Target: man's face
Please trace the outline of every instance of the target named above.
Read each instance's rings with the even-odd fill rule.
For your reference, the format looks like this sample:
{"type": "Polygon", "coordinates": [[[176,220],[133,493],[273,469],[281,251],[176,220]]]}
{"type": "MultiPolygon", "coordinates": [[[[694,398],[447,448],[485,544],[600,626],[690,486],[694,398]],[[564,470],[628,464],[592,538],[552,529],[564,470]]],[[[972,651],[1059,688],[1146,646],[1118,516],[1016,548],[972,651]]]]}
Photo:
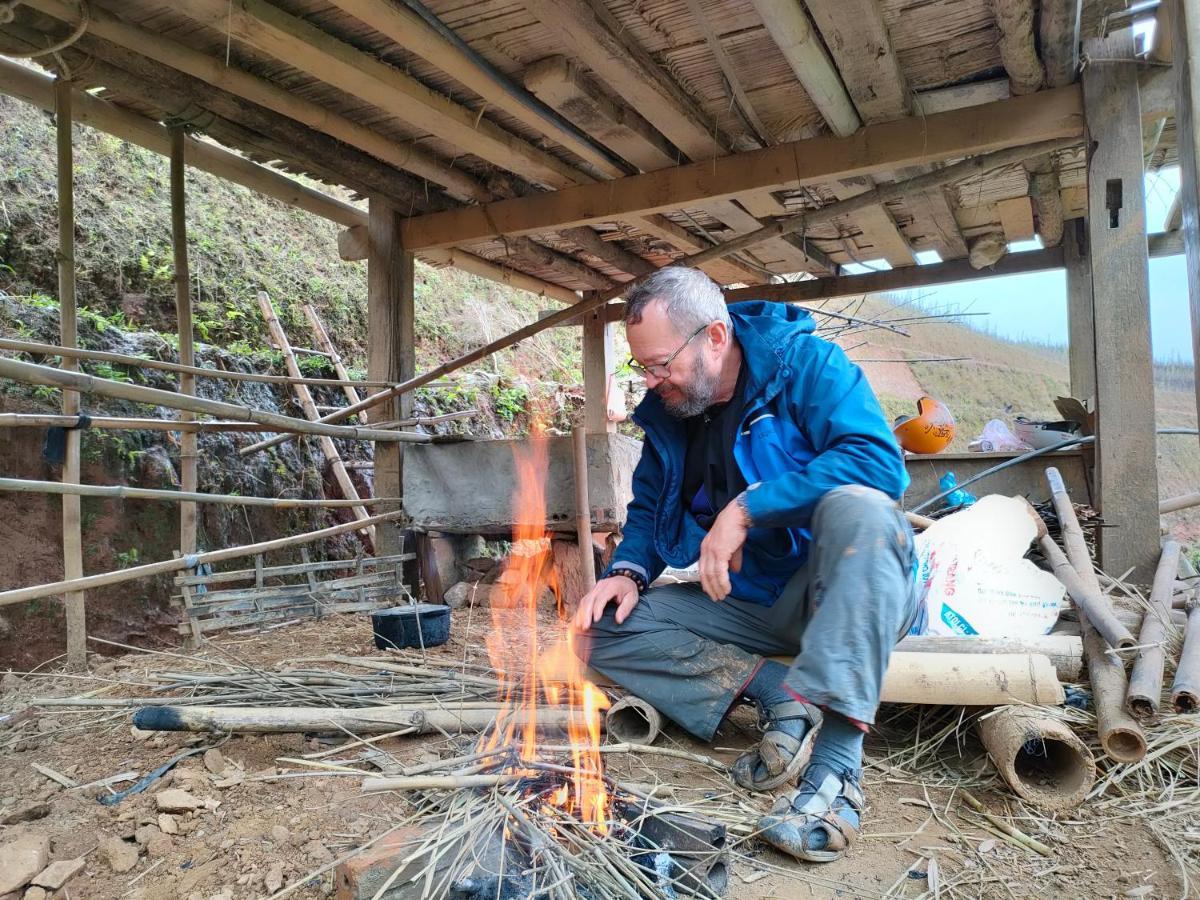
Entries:
{"type": "MultiPolygon", "coordinates": [[[[669,373],[664,379],[647,372],[645,376],[646,387],[658,394],[669,414],[681,419],[699,414],[709,407],[718,387],[720,368],[713,354],[707,331],[692,339],[669,363],[669,373]]],[[[645,307],[640,323],[627,325],[627,337],[634,360],[647,367],[663,363],[687,341],[689,335],[680,333],[669,320],[661,303],[654,302],[645,307]]]]}

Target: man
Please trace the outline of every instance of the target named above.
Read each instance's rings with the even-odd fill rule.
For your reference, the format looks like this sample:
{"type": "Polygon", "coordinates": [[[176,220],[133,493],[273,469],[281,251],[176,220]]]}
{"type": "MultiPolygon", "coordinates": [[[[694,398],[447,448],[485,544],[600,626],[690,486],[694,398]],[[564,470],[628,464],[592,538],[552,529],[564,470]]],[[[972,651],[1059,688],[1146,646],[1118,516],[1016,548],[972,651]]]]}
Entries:
{"type": "Polygon", "coordinates": [[[739,697],[753,701],[760,711],[763,740],[735,763],[735,781],[761,791],[798,783],[760,822],[761,837],[801,860],[821,862],[840,858],[858,829],[864,800],[859,786],[863,735],[874,719],[890,651],[915,618],[915,560],[911,530],[895,504],[908,482],[900,452],[866,379],[837,346],[813,336],[813,319],[797,306],[755,301],[726,306],[719,286],[697,270],[669,266],[629,293],[625,317],[633,369],[646,379],[648,393],[633,415],[646,434],[622,541],[596,587],[582,599],[574,622],[591,665],[706,741],[739,697]],[[685,568],[699,561],[700,583],[648,587],[667,566],[685,568]],[[765,656],[795,656],[790,668],[765,656]]]}

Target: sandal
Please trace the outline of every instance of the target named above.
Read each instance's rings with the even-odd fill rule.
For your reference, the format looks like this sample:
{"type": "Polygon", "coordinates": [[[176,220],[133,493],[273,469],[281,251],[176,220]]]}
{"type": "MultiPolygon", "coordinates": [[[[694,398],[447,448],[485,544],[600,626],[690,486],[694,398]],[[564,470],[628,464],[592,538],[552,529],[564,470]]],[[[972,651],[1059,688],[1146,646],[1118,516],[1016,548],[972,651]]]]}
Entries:
{"type": "Polygon", "coordinates": [[[759,820],[759,836],[775,847],[799,860],[814,863],[826,863],[841,859],[858,833],[865,799],[854,773],[837,774],[825,764],[812,767],[817,771],[806,772],[799,788],[778,799],[770,812],[759,820]],[[822,832],[825,838],[824,847],[811,847],[813,835],[822,832]]]}
{"type": "Polygon", "coordinates": [[[791,700],[765,708],[760,706],[760,727],[764,733],[760,743],[737,759],[731,772],[734,782],[746,790],[762,792],[770,791],[794,780],[808,762],[822,714],[814,707],[799,700],[791,700]],[[808,722],[807,727],[802,737],[798,738],[777,727],[779,722],[797,720],[808,722]],[[767,776],[759,778],[759,773],[764,770],[767,776]]]}

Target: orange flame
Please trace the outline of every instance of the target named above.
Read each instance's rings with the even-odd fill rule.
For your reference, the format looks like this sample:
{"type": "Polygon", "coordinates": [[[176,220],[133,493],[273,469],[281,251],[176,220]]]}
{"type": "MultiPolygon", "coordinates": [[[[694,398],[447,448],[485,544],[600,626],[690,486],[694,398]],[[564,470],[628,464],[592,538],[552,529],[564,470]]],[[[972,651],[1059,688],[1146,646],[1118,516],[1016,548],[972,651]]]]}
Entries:
{"type": "Polygon", "coordinates": [[[554,595],[560,619],[567,619],[553,570],[551,540],[545,526],[545,483],[548,470],[548,451],[545,433],[536,422],[526,446],[514,445],[517,483],[513,498],[515,527],[508,567],[497,583],[499,594],[493,593],[491,605],[492,628],[485,640],[489,655],[502,683],[502,708],[495,727],[482,741],[484,750],[519,744],[521,761],[538,759],[537,736],[539,694],[556,710],[566,706],[573,775],[570,783],[553,792],[548,802],[568,811],[600,833],[606,833],[609,803],[600,752],[600,715],[610,705],[606,696],[584,677],[584,666],[575,652],[571,631],[547,649],[539,645],[537,605],[548,589],[554,595]],[[528,653],[518,651],[528,640],[528,653]]]}

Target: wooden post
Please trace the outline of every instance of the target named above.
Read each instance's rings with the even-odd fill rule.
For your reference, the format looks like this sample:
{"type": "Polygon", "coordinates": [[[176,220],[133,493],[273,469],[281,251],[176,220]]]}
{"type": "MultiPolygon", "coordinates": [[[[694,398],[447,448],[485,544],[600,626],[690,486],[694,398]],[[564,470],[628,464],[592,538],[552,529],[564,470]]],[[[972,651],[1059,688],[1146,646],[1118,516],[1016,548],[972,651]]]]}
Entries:
{"type": "MultiPolygon", "coordinates": [[[[179,364],[189,366],[194,366],[193,328],[186,226],[185,183],[185,135],[181,128],[175,127],[170,131],[170,198],[179,355],[179,364]]],[[[180,437],[180,462],[181,490],[188,492],[197,492],[198,433],[186,430],[180,437]]],[[[180,504],[180,551],[186,556],[197,551],[198,509],[196,503],[184,502],[180,504]]],[[[194,396],[196,392],[195,375],[181,373],[179,390],[181,394],[194,396]]],[[[179,417],[182,422],[194,421],[195,414],[181,410],[179,417]]]]}
{"type": "Polygon", "coordinates": [[[585,398],[584,417],[584,426],[588,435],[616,431],[616,424],[608,420],[608,399],[615,367],[613,352],[613,324],[607,321],[606,310],[602,307],[583,316],[583,369],[585,398]]]}
{"type": "MultiPolygon", "coordinates": [[[[258,292],[259,305],[268,327],[269,334],[282,353],[290,375],[296,379],[301,373],[289,340],[275,313],[269,296],[264,292],[258,292]]],[[[327,458],[343,496],[349,500],[359,500],[359,496],[332,438],[320,435],[319,440],[323,452],[327,458]]],[[[320,417],[308,386],[301,384],[294,384],[293,389],[307,418],[312,422],[320,417]]],[[[364,506],[354,506],[352,511],[356,519],[366,519],[371,517],[364,506]]],[[[372,542],[376,539],[373,527],[364,529],[372,542]]]]}
{"type": "MultiPolygon", "coordinates": [[[[1178,137],[1178,153],[1181,173],[1178,199],[1181,206],[1191,312],[1194,359],[1200,360],[1200,166],[1197,161],[1200,144],[1200,0],[1172,0],[1173,24],[1173,65],[1176,75],[1176,129],[1178,137]]],[[[1200,408],[1200,380],[1196,380],[1197,403],[1200,408]]]]}
{"type": "MultiPolygon", "coordinates": [[[[77,316],[75,288],[72,117],[72,90],[70,82],[60,78],[55,80],[55,102],[58,172],[59,247],[57,264],[60,311],[60,342],[64,347],[77,346],[77,316]]],[[[81,521],[81,498],[76,495],[64,495],[62,500],[64,576],[66,580],[83,577],[81,521]]],[[[73,670],[85,670],[87,665],[85,596],[83,592],[70,592],[65,595],[66,638],[68,667],[73,670]]],[[[81,480],[81,430],[66,429],[65,455],[62,476],[63,483],[79,484],[81,480]]],[[[63,391],[63,415],[78,415],[80,408],[80,395],[73,391],[63,391]]],[[[64,358],[63,369],[78,369],[78,361],[64,358]]]]}
{"type": "MultiPolygon", "coordinates": [[[[303,308],[314,334],[319,348],[328,354],[333,365],[338,378],[344,382],[351,381],[345,365],[314,307],[310,304],[305,304],[303,308]]],[[[349,384],[343,384],[343,390],[350,404],[356,404],[362,399],[355,387],[349,384]]]]}
{"type": "Polygon", "coordinates": [[[1088,167],[1088,256],[1092,278],[1096,359],[1097,453],[1097,498],[1107,526],[1100,536],[1100,565],[1116,575],[1134,567],[1133,581],[1149,585],[1159,553],[1159,527],[1154,392],[1149,319],[1149,296],[1139,90],[1132,32],[1126,27],[1103,39],[1088,39],[1087,58],[1096,61],[1083,71],[1083,91],[1090,157],[1088,167]]]}
{"type": "Polygon", "coordinates": [[[1064,230],[1063,245],[1066,274],[1068,315],[1068,346],[1071,395],[1082,401],[1094,401],[1096,385],[1094,317],[1091,272],[1087,251],[1086,222],[1080,218],[1067,223],[1064,230]]]}
{"type": "MultiPolygon", "coordinates": [[[[396,209],[379,196],[369,200],[368,293],[368,378],[396,383],[410,379],[415,373],[413,293],[414,260],[412,254],[404,251],[400,243],[396,209]]],[[[375,492],[377,496],[402,497],[403,483],[402,473],[403,451],[396,445],[375,443],[375,492]]],[[[381,422],[410,418],[413,400],[409,393],[370,408],[368,412],[369,422],[381,422]]],[[[376,547],[380,556],[400,553],[401,533],[393,523],[380,528],[376,547]]],[[[380,511],[393,511],[392,507],[385,507],[380,511]]]]}

